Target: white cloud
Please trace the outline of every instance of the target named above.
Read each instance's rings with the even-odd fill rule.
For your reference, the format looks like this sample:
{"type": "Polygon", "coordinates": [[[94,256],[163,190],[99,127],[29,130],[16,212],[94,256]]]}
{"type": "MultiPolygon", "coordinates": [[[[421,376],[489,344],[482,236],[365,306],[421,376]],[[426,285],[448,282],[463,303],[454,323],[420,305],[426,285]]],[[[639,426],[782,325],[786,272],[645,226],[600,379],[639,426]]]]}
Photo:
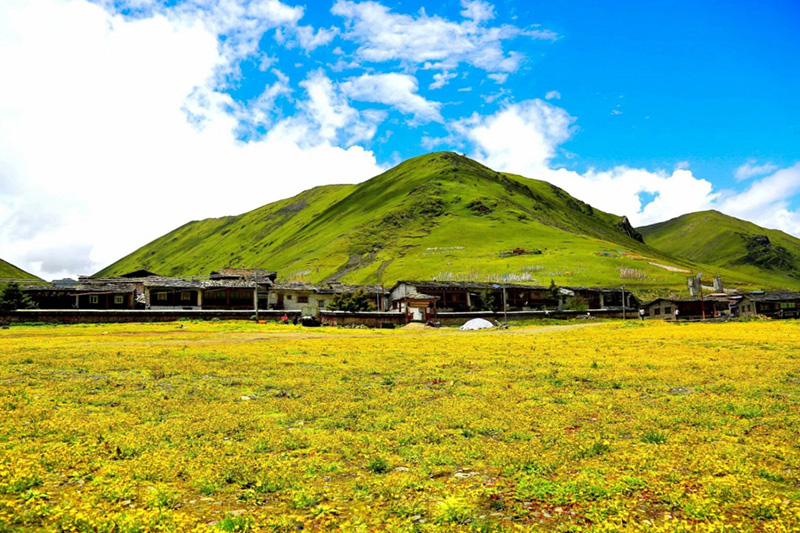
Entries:
{"type": "MultiPolygon", "coordinates": [[[[109,13],[101,6],[78,0],[4,0],[0,5],[0,130],[0,248],[3,258],[46,277],[91,273],[70,268],[97,269],[191,219],[235,214],[324,183],[355,183],[382,171],[372,153],[356,145],[344,150],[334,143],[337,128],[360,129],[361,139],[379,117],[355,115],[334,95],[325,93],[324,80],[309,78],[299,107],[306,111],[279,121],[257,142],[241,142],[235,134],[242,121],[272,121],[266,116],[275,98],[288,95],[287,79],[276,73],[276,82],[265,89],[256,112],[215,90],[215,74],[231,60],[210,23],[185,10],[132,19],[109,13]],[[56,252],[60,259],[45,260],[42,250],[56,252]]],[[[296,10],[283,11],[280,2],[249,2],[248,12],[296,20],[296,10]]],[[[219,27],[229,27],[234,23],[221,19],[219,27]]],[[[223,15],[237,12],[232,6],[223,15]]]]}
{"type": "Polygon", "coordinates": [[[406,74],[389,73],[385,74],[365,74],[359,77],[349,79],[341,84],[342,89],[346,95],[355,100],[382,103],[395,108],[405,114],[412,114],[415,120],[420,122],[443,121],[440,111],[440,104],[427,100],[418,94],[418,83],[415,77],[406,74]]]}
{"type": "Polygon", "coordinates": [[[444,87],[450,80],[456,78],[457,74],[444,71],[444,72],[435,73],[433,76],[434,81],[428,87],[430,90],[437,89],[444,87]]]}
{"type": "Polygon", "coordinates": [[[757,165],[757,160],[750,159],[744,164],[737,168],[734,173],[735,178],[740,181],[759,176],[763,176],[772,172],[778,169],[777,165],[766,163],[762,165],[757,165]]]}
{"type": "Polygon", "coordinates": [[[583,174],[565,169],[553,169],[551,163],[558,152],[560,145],[570,138],[574,130],[573,124],[575,119],[562,109],[542,100],[536,99],[513,104],[488,117],[474,116],[456,125],[455,129],[467,138],[474,147],[473,155],[492,168],[548,181],[564,189],[571,194],[604,211],[628,216],[635,226],[664,220],[687,212],[711,208],[717,196],[708,181],[696,178],[689,170],[677,169],[670,174],[618,166],[608,171],[589,170],[583,174]],[[654,194],[655,199],[643,207],[640,193],[654,194]]]}
{"type": "Polygon", "coordinates": [[[549,168],[549,162],[556,154],[557,147],[571,136],[574,119],[564,110],[541,100],[535,99],[508,106],[490,117],[474,116],[453,126],[473,143],[477,150],[476,155],[490,167],[499,170],[510,170],[515,167],[517,172],[527,172],[527,176],[533,177],[549,168]]]}
{"type": "Polygon", "coordinates": [[[464,9],[461,11],[461,15],[465,18],[473,20],[477,25],[495,18],[494,7],[490,4],[482,0],[462,0],[461,4],[464,9]]]}
{"type": "Polygon", "coordinates": [[[332,9],[332,13],[345,18],[345,38],[358,43],[357,56],[367,62],[401,61],[407,68],[413,69],[420,65],[439,70],[455,70],[461,62],[494,73],[508,73],[517,71],[524,59],[521,53],[513,52],[506,53],[503,49],[504,41],[523,36],[535,39],[553,39],[556,35],[545,30],[527,30],[508,25],[487,28],[484,24],[493,16],[493,8],[487,2],[479,1],[463,1],[465,21],[455,22],[436,16],[428,16],[422,9],[417,16],[392,13],[388,8],[374,1],[356,2],[348,0],[337,0],[332,9]]]}
{"type": "MultiPolygon", "coordinates": [[[[574,118],[562,109],[540,100],[532,100],[510,105],[490,116],[474,115],[453,125],[453,131],[473,144],[473,156],[485,162],[489,167],[551,182],[577,197],[604,211],[627,216],[637,226],[659,222],[690,212],[713,209],[800,237],[800,210],[792,210],[790,203],[800,192],[800,163],[757,180],[742,192],[715,191],[711,182],[694,175],[686,162],[678,162],[672,171],[652,171],[621,166],[603,171],[592,169],[584,173],[552,168],[552,161],[562,144],[572,136],[574,118]],[[653,195],[653,200],[644,205],[641,194],[653,195]]],[[[770,165],[762,165],[757,172],[761,174],[770,165]]]]}
{"type": "Polygon", "coordinates": [[[546,93],[545,98],[547,100],[559,100],[561,99],[561,95],[559,91],[553,90],[546,93]]]}
{"type": "Polygon", "coordinates": [[[781,230],[800,237],[800,210],[790,210],[790,199],[800,193],[800,162],[791,167],[779,170],[770,175],[755,181],[745,191],[728,195],[720,202],[719,209],[727,214],[752,221],[760,225],[781,230]]]}

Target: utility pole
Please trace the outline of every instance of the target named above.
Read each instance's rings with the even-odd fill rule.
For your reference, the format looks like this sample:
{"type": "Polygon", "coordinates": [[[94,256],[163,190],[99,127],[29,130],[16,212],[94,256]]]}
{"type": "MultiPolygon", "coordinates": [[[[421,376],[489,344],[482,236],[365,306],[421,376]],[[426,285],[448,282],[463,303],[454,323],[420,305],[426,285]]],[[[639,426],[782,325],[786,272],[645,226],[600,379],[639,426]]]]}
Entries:
{"type": "Polygon", "coordinates": [[[503,295],[503,304],[504,318],[504,322],[507,326],[507,304],[506,289],[505,284],[502,285],[503,295]]]}
{"type": "Polygon", "coordinates": [[[702,279],[701,281],[702,272],[696,276],[696,278],[698,282],[698,287],[700,294],[702,314],[702,319],[704,322],[706,318],[705,311],[703,292],[702,279]]]}
{"type": "Polygon", "coordinates": [[[257,274],[254,273],[254,299],[255,309],[256,323],[258,323],[259,317],[259,308],[258,293],[259,287],[257,274]]]}

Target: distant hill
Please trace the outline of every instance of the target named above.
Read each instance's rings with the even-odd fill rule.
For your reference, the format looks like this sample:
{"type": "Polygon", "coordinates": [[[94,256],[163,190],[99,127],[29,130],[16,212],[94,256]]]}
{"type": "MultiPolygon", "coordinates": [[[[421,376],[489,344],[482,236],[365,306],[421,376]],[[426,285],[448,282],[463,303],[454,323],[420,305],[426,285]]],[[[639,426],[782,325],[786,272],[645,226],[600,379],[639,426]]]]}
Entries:
{"type": "Polygon", "coordinates": [[[41,281],[39,278],[19,268],[12,264],[0,259],[0,284],[12,279],[29,280],[34,280],[41,281]]]}
{"type": "Polygon", "coordinates": [[[800,279],[800,239],[778,230],[765,229],[750,222],[735,218],[716,211],[704,211],[685,215],[660,223],[638,228],[649,244],[673,256],[693,261],[701,261],[707,264],[757,275],[767,273],[774,279],[796,284],[800,279]]]}
{"type": "MultiPolygon", "coordinates": [[[[548,284],[552,278],[558,285],[593,285],[685,288],[685,274],[696,267],[692,261],[678,260],[637,240],[638,235],[625,218],[597,210],[547,182],[494,171],[470,159],[451,152],[440,152],[413,158],[372,179],[356,185],[321,186],[241,215],[191,222],[142,247],[97,274],[116,275],[142,268],[166,275],[202,275],[223,267],[261,267],[278,271],[281,279],[391,284],[400,279],[506,280],[548,284]]],[[[756,272],[743,275],[725,271],[727,279],[745,285],[762,285],[770,279],[756,272]]]]}

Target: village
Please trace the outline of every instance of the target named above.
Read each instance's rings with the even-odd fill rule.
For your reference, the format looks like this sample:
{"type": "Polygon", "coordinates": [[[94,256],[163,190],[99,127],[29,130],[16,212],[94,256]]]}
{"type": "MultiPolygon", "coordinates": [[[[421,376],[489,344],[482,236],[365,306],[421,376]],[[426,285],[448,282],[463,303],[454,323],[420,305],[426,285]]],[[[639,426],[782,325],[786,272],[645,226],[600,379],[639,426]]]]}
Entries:
{"type": "Polygon", "coordinates": [[[277,273],[264,269],[223,268],[202,278],[165,277],[146,270],[139,270],[115,277],[80,276],[78,280],[57,280],[49,284],[25,285],[20,288],[31,302],[31,309],[21,309],[7,315],[11,322],[99,322],[166,321],[182,318],[281,320],[310,325],[393,327],[415,322],[442,325],[460,325],[472,318],[491,319],[495,323],[538,318],[599,318],[683,320],[703,320],[745,317],[794,318],[800,316],[800,292],[784,291],[725,292],[720,277],[714,277],[714,287],[704,289],[697,278],[687,278],[688,294],[686,298],[664,297],[644,303],[623,286],[619,288],[547,286],[487,282],[402,280],[389,287],[378,285],[352,285],[334,282],[316,284],[298,281],[279,281],[277,273]],[[342,300],[360,296],[362,304],[358,309],[341,307],[342,300]]]}

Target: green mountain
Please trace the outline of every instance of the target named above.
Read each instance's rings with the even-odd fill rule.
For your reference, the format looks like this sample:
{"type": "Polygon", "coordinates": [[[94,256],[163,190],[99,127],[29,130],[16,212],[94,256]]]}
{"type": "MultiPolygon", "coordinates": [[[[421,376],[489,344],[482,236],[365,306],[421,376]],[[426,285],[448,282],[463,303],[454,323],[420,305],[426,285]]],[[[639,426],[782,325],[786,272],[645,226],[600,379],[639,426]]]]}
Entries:
{"type": "Polygon", "coordinates": [[[12,264],[0,259],[0,283],[10,280],[31,280],[42,281],[32,274],[28,273],[12,264]]]}
{"type": "Polygon", "coordinates": [[[768,275],[776,281],[796,286],[800,280],[800,239],[778,230],[765,229],[750,222],[741,220],[716,211],[704,211],[684,215],[661,223],[639,228],[648,244],[674,256],[692,261],[701,261],[713,266],[725,268],[752,275],[768,275]]]}
{"type": "MultiPolygon", "coordinates": [[[[592,285],[684,288],[687,273],[698,268],[693,262],[676,259],[637,240],[638,235],[625,218],[600,211],[546,182],[497,172],[456,153],[440,152],[413,158],[361,184],[316,187],[291,198],[275,202],[241,215],[191,222],[144,246],[101,271],[97,275],[117,275],[143,268],[164,275],[203,275],[223,267],[259,267],[278,271],[280,280],[301,279],[313,282],[337,280],[350,283],[382,283],[389,285],[400,279],[503,280],[548,284],[552,278],[558,285],[592,285]]],[[[768,284],[770,278],[759,273],[744,275],[724,271],[727,280],[752,287],[768,284]]]]}

